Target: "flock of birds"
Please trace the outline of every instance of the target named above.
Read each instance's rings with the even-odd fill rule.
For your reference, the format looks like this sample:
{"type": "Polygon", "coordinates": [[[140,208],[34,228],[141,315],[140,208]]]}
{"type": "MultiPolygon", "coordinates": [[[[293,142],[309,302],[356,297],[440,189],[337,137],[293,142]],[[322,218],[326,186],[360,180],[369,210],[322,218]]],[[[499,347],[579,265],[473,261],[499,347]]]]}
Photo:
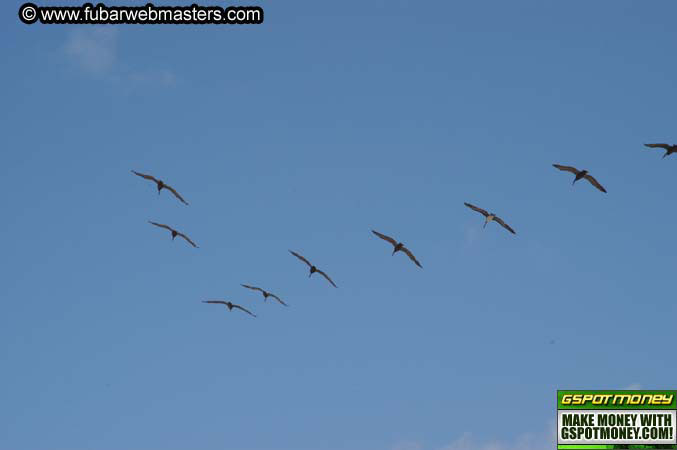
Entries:
{"type": "MultiPolygon", "coordinates": [[[[552,164],[556,169],[571,173],[575,175],[572,185],[583,178],[604,194],[608,191],[586,170],[580,170],[571,166],[552,164]]],[[[372,229],[372,234],[389,243],[393,246],[392,256],[401,251],[418,267],[422,268],[421,264],[410,250],[404,244],[389,236],[372,229]]],[[[465,206],[483,215],[485,219],[483,229],[490,222],[496,222],[512,234],[516,234],[515,230],[496,214],[464,201],[465,206]]],[[[168,189],[182,204],[189,205],[182,196],[172,187],[151,175],[138,172],[131,170],[133,174],[155,183],[159,195],[163,189],[168,189]]],[[[315,273],[321,274],[334,288],[338,287],[327,273],[319,269],[302,255],[289,249],[290,254],[309,266],[309,278],[315,273]]],[[[179,236],[195,248],[199,247],[185,234],[180,232],[168,225],[152,221],[148,221],[151,225],[168,230],[171,234],[172,240],[179,236]]],[[[228,300],[205,300],[201,303],[224,305],[230,310],[238,309],[256,318],[254,313],[240,305],[233,303],[228,300]]],[[[265,302],[269,297],[274,299],[282,305],[289,306],[276,295],[259,287],[245,284],[240,284],[244,288],[262,293],[265,302]]],[[[677,152],[677,144],[673,145],[662,143],[644,144],[647,148],[660,148],[666,151],[663,158],[677,152]]]]}

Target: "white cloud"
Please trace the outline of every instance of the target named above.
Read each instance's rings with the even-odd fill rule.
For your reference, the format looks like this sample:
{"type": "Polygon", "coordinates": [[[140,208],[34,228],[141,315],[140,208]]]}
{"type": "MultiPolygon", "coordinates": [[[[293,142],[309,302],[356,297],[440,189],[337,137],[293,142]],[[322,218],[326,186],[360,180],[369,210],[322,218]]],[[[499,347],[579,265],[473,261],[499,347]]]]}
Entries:
{"type": "Polygon", "coordinates": [[[466,433],[458,439],[440,450],[547,450],[552,450],[554,443],[554,438],[549,440],[543,438],[544,436],[536,437],[538,436],[527,434],[523,435],[513,442],[488,441],[475,438],[470,434],[466,433]]]}
{"type": "Polygon", "coordinates": [[[556,445],[556,424],[553,419],[548,425],[546,430],[539,432],[524,433],[514,440],[509,441],[484,440],[476,438],[468,433],[463,434],[462,436],[440,450],[552,450],[556,445]]]}
{"type": "Polygon", "coordinates": [[[480,236],[480,232],[483,231],[477,227],[475,223],[471,225],[466,225],[463,231],[464,238],[463,243],[466,249],[472,246],[477,240],[480,236]]]}
{"type": "MultiPolygon", "coordinates": [[[[525,433],[512,440],[499,441],[497,440],[489,440],[476,437],[469,433],[465,433],[450,443],[437,450],[551,450],[556,447],[556,424],[554,420],[548,424],[546,431],[525,433]]],[[[425,450],[424,446],[418,443],[410,442],[412,443],[404,442],[393,447],[393,450],[425,450]]]]}
{"type": "Polygon", "coordinates": [[[65,51],[78,66],[89,73],[100,75],[106,74],[111,71],[115,64],[117,59],[117,31],[111,27],[94,27],[83,29],[76,29],[68,37],[65,47],[65,51]]]}
{"type": "Polygon", "coordinates": [[[176,85],[177,79],[174,73],[168,70],[143,70],[127,67],[119,49],[119,32],[112,26],[95,26],[75,29],[68,37],[64,47],[64,52],[77,67],[89,74],[113,83],[131,88],[138,86],[150,86],[168,87],[176,85]]]}
{"type": "Polygon", "coordinates": [[[629,385],[626,387],[622,389],[626,390],[638,390],[642,389],[642,385],[639,383],[633,383],[629,385]]]}
{"type": "Polygon", "coordinates": [[[419,443],[413,442],[402,442],[397,444],[391,449],[394,450],[423,450],[423,446],[419,443]]]}
{"type": "Polygon", "coordinates": [[[175,85],[177,81],[176,76],[172,72],[165,70],[156,71],[134,72],[130,74],[129,79],[132,82],[139,84],[153,84],[167,87],[175,85]]]}

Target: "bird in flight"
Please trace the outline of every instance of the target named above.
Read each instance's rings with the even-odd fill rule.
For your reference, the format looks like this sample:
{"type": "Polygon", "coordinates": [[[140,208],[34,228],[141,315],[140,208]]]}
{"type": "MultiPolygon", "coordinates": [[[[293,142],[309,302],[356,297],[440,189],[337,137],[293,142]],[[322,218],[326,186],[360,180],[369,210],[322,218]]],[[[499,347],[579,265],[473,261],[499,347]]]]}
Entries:
{"type": "Polygon", "coordinates": [[[577,181],[584,178],[590,182],[594,186],[601,191],[605,193],[607,192],[605,188],[593,177],[589,173],[587,170],[579,170],[575,168],[570,166],[566,166],[555,164],[553,164],[554,167],[562,171],[566,171],[575,174],[575,177],[572,185],[577,181]]]}
{"type": "Polygon", "coordinates": [[[168,230],[170,231],[172,236],[172,240],[173,240],[178,236],[182,237],[184,239],[195,248],[199,247],[186,235],[180,232],[179,232],[172,228],[167,225],[158,223],[151,221],[149,221],[149,223],[157,227],[163,228],[168,230]]]}
{"type": "Polygon", "coordinates": [[[151,175],[143,174],[132,170],[131,172],[138,176],[151,181],[155,182],[157,186],[158,194],[159,195],[162,189],[165,188],[169,190],[179,200],[186,205],[189,205],[178,192],[173,188],[162,181],[157,179],[151,175]]]}
{"type": "Polygon", "coordinates": [[[386,241],[393,245],[394,249],[392,255],[400,251],[404,252],[418,267],[422,268],[422,266],[409,249],[405,247],[403,243],[399,242],[392,238],[388,236],[378,232],[374,230],[371,230],[373,234],[386,241]]]}
{"type": "Polygon", "coordinates": [[[280,303],[285,306],[289,306],[277,296],[261,288],[248,285],[244,284],[241,284],[242,287],[252,290],[261,292],[264,298],[265,302],[269,296],[275,299],[280,303]]]}
{"type": "Polygon", "coordinates": [[[238,309],[239,309],[250,315],[254,317],[258,317],[250,311],[243,307],[239,305],[233,303],[229,301],[213,300],[208,300],[206,301],[202,301],[203,303],[212,304],[221,304],[225,305],[228,309],[231,312],[233,308],[238,309]]]}
{"type": "Polygon", "coordinates": [[[671,145],[663,143],[658,143],[654,144],[643,144],[647,147],[652,148],[661,148],[666,150],[666,152],[663,156],[663,158],[673,153],[677,153],[677,145],[671,145]]]}
{"type": "Polygon", "coordinates": [[[495,213],[490,213],[483,209],[466,202],[464,202],[464,205],[473,210],[482,214],[485,218],[485,222],[483,228],[486,227],[487,223],[494,221],[496,222],[513,234],[517,233],[507,224],[499,217],[495,213]]]}
{"type": "Polygon", "coordinates": [[[327,274],[320,270],[315,267],[317,266],[312,265],[308,260],[301,255],[293,251],[289,250],[290,253],[302,261],[310,267],[310,272],[309,277],[313,275],[312,274],[316,272],[323,276],[325,278],[336,288],[338,287],[336,285],[327,274]]]}

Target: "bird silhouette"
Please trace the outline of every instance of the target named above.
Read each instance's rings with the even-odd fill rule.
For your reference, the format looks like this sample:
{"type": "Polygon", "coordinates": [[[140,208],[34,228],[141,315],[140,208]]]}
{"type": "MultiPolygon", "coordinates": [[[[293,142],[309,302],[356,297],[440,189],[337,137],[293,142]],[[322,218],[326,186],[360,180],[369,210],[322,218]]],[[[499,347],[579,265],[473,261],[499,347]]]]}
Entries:
{"type": "Polygon", "coordinates": [[[252,290],[261,292],[264,298],[265,302],[269,296],[275,299],[280,303],[285,306],[289,306],[277,296],[261,288],[244,284],[241,284],[242,287],[252,290]]]}
{"type": "Polygon", "coordinates": [[[178,192],[173,188],[162,181],[157,179],[151,175],[145,174],[140,173],[133,170],[131,172],[138,176],[148,180],[150,180],[156,183],[158,194],[159,195],[162,189],[166,188],[168,190],[179,200],[186,205],[189,205],[178,192]]]}
{"type": "Polygon", "coordinates": [[[677,145],[671,145],[663,143],[657,143],[653,144],[643,144],[647,147],[652,148],[661,148],[666,150],[666,152],[663,156],[663,158],[673,153],[677,153],[677,145]]]}
{"type": "Polygon", "coordinates": [[[310,272],[309,277],[313,275],[312,274],[316,272],[323,276],[325,278],[336,288],[338,287],[336,285],[327,274],[322,271],[318,269],[305,258],[301,255],[293,251],[289,250],[290,253],[302,261],[310,267],[310,272]]]}
{"type": "Polygon", "coordinates": [[[485,221],[483,227],[484,229],[488,222],[494,221],[496,222],[513,234],[517,233],[507,224],[499,217],[495,213],[490,213],[483,209],[466,202],[464,202],[464,205],[473,210],[480,213],[485,217],[485,221]]]}
{"type": "Polygon", "coordinates": [[[374,230],[371,230],[373,234],[386,241],[393,245],[394,248],[392,254],[393,255],[399,251],[403,251],[418,267],[422,268],[422,266],[409,249],[405,247],[403,243],[397,241],[391,237],[378,232],[374,230]]]}
{"type": "Polygon", "coordinates": [[[575,174],[575,177],[572,183],[572,185],[577,181],[584,178],[588,181],[594,186],[601,191],[605,193],[607,192],[605,188],[593,177],[589,173],[587,170],[579,170],[573,167],[569,166],[565,166],[557,164],[553,164],[554,167],[562,171],[566,171],[575,174]]]}
{"type": "Polygon", "coordinates": [[[202,303],[213,304],[221,304],[225,305],[228,309],[230,311],[235,308],[235,309],[239,309],[250,315],[254,317],[258,317],[250,311],[243,307],[239,305],[233,303],[229,301],[213,300],[208,300],[206,301],[202,301],[202,303]]]}
{"type": "Polygon", "coordinates": [[[194,247],[197,248],[199,247],[186,235],[180,232],[179,232],[172,228],[167,225],[158,223],[151,221],[149,221],[149,223],[157,227],[163,228],[168,230],[170,231],[172,236],[172,240],[174,240],[177,236],[181,237],[194,247]]]}

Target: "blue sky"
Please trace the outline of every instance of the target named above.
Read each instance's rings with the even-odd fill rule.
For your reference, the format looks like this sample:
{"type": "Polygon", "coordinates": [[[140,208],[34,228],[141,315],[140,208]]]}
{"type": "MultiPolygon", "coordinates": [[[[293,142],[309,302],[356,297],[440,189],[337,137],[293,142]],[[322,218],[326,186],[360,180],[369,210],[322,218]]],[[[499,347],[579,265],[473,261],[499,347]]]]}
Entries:
{"type": "Polygon", "coordinates": [[[555,390],[597,388],[675,388],[674,224],[677,159],[643,147],[644,142],[676,142],[675,2],[596,1],[534,2],[261,2],[266,22],[259,26],[26,26],[16,16],[20,1],[2,5],[2,140],[0,190],[3,197],[0,336],[0,448],[17,450],[290,449],[297,450],[542,450],[554,447],[555,390]],[[607,195],[552,168],[552,162],[587,168],[609,191],[607,195]],[[130,169],[156,174],[183,193],[189,207],[131,174],[130,169]],[[423,271],[369,232],[373,228],[404,241],[424,265],[423,271]],[[496,212],[517,230],[516,237],[464,207],[464,200],[496,212]],[[228,298],[257,312],[257,319],[199,302],[207,298],[228,298]],[[288,249],[297,250],[330,274],[340,288],[334,289],[289,254],[288,249]],[[197,250],[146,223],[149,219],[169,224],[191,236],[201,246],[197,250]],[[292,306],[284,308],[238,286],[253,283],[275,292],[292,306]]]}

